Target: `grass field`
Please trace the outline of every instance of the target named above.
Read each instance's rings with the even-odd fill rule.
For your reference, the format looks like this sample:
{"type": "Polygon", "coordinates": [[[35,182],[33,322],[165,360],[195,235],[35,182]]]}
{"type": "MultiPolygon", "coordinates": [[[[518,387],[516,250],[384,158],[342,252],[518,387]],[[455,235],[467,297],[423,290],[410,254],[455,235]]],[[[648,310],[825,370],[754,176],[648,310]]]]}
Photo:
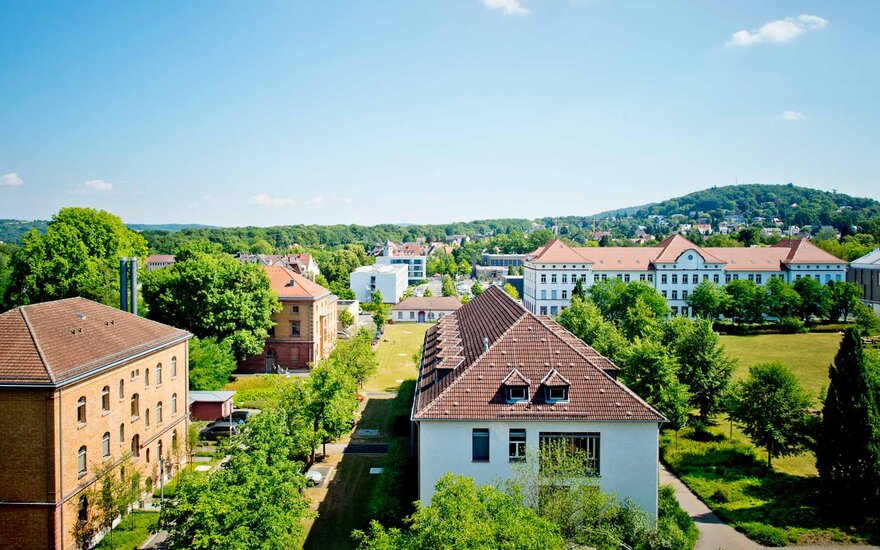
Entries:
{"type": "Polygon", "coordinates": [[[412,359],[413,354],[420,350],[426,330],[432,325],[411,323],[403,324],[386,325],[386,329],[377,349],[377,357],[379,365],[377,374],[367,381],[364,387],[364,391],[395,391],[402,380],[413,379],[417,376],[417,368],[412,359]]]}
{"type": "MultiPolygon", "coordinates": [[[[113,547],[126,549],[139,547],[151,534],[151,528],[156,525],[159,516],[159,512],[147,511],[134,511],[124,518],[112,531],[113,541],[113,547]]],[[[93,550],[105,550],[111,548],[110,541],[109,533],[93,550]]]]}
{"type": "Polygon", "coordinates": [[[738,358],[738,364],[734,375],[736,379],[746,378],[749,367],[758,363],[777,360],[789,367],[804,387],[812,396],[817,397],[822,387],[828,385],[828,367],[832,363],[839,346],[841,335],[836,333],[807,333],[803,334],[780,334],[745,336],[721,336],[720,339],[731,356],[738,358]]]}

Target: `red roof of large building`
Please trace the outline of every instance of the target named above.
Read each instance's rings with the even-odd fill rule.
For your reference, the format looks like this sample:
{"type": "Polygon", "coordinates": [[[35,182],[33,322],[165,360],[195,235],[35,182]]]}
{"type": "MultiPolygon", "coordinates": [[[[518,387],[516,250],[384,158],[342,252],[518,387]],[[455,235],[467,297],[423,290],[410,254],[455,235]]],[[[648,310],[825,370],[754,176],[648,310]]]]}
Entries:
{"type": "Polygon", "coordinates": [[[186,340],[191,336],[188,332],[125,312],[118,309],[77,297],[23,306],[0,314],[0,384],[43,384],[58,385],[77,377],[166,346],[186,340]]]}
{"type": "Polygon", "coordinates": [[[426,333],[415,399],[414,419],[431,419],[641,421],[664,422],[663,416],[622,384],[611,377],[607,371],[617,369],[611,362],[549,318],[536,316],[524,309],[499,288],[492,286],[454,313],[443,318],[426,333]],[[514,383],[529,386],[529,400],[508,403],[504,388],[514,383]],[[544,387],[568,385],[568,400],[551,402],[545,396],[544,387]]]}
{"type": "Polygon", "coordinates": [[[330,294],[329,290],[303,276],[287,267],[278,265],[263,266],[263,267],[270,279],[272,289],[275,291],[279,298],[319,298],[325,295],[330,294]]]}

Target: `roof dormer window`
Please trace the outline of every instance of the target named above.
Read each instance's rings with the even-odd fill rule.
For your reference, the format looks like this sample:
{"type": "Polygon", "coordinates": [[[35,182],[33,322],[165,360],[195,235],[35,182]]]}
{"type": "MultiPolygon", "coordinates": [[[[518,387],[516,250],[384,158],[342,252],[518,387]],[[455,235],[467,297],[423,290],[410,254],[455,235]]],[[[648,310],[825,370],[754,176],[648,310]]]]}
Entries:
{"type": "Polygon", "coordinates": [[[507,401],[512,402],[529,401],[529,391],[530,381],[514,368],[506,378],[502,382],[502,387],[505,391],[507,401]]]}
{"type": "Polygon", "coordinates": [[[551,402],[562,401],[568,401],[568,387],[564,386],[559,386],[557,387],[547,387],[547,400],[551,402]]]}
{"type": "Polygon", "coordinates": [[[529,391],[528,387],[522,386],[517,386],[513,387],[508,387],[508,400],[512,402],[517,401],[524,401],[528,400],[529,396],[529,391]]]}
{"type": "Polygon", "coordinates": [[[568,401],[568,390],[570,386],[570,382],[555,369],[551,369],[541,381],[541,385],[544,386],[545,395],[545,399],[548,403],[552,403],[564,401],[568,401]]]}

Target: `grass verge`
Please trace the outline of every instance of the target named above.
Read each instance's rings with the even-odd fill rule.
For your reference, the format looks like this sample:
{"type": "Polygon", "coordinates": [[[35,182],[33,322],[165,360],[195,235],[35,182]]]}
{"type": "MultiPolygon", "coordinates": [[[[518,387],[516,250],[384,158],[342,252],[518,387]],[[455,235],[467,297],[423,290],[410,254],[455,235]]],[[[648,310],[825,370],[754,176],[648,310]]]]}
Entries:
{"type": "MultiPolygon", "coordinates": [[[[152,530],[155,526],[159,516],[159,512],[147,511],[133,511],[123,519],[112,531],[113,544],[112,548],[137,548],[152,534],[152,530]]],[[[101,540],[98,545],[94,547],[94,550],[108,550],[111,548],[110,541],[110,533],[101,540]]]]}
{"type": "Polygon", "coordinates": [[[364,391],[396,391],[402,380],[411,379],[417,377],[417,368],[412,359],[413,355],[421,349],[425,333],[431,324],[401,323],[386,326],[385,333],[380,341],[376,351],[378,363],[378,369],[377,374],[367,380],[364,386],[364,391]]]}

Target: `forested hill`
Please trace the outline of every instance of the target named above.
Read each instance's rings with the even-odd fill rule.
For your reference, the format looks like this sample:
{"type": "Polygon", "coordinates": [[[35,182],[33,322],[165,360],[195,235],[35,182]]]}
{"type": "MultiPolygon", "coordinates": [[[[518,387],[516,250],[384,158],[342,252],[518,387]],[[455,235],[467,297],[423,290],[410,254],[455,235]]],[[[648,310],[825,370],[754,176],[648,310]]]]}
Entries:
{"type": "Polygon", "coordinates": [[[845,194],[800,187],[793,185],[743,184],[711,188],[653,204],[603,213],[596,217],[628,216],[643,218],[653,215],[670,216],[680,214],[690,218],[702,215],[716,219],[722,219],[727,216],[743,216],[747,221],[761,216],[767,219],[778,218],[787,224],[802,225],[839,225],[843,222],[858,226],[861,221],[880,216],[880,202],[873,199],[853,197],[845,194]]]}

